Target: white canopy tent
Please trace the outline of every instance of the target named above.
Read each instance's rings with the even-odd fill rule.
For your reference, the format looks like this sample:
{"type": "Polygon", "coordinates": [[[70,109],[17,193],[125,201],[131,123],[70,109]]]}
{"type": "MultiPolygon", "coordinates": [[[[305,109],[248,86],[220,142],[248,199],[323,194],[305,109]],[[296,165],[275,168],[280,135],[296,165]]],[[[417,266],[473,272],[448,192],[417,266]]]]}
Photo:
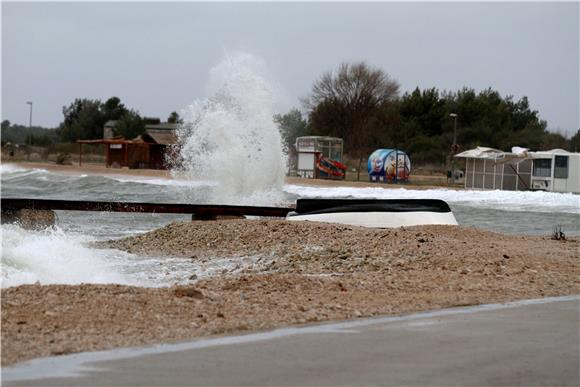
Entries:
{"type": "Polygon", "coordinates": [[[497,149],[485,147],[478,147],[455,155],[455,157],[466,159],[465,188],[480,189],[526,190],[532,189],[560,192],[580,192],[580,153],[574,153],[559,149],[535,152],[519,147],[513,147],[511,152],[505,152],[497,149]]]}

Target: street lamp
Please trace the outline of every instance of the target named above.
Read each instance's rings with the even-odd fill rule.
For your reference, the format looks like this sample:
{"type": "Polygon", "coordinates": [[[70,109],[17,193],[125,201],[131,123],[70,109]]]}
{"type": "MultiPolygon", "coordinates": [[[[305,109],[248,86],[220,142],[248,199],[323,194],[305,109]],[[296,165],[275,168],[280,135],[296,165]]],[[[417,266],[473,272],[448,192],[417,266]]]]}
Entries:
{"type": "Polygon", "coordinates": [[[457,142],[456,136],[457,128],[457,119],[458,115],[455,113],[450,113],[449,116],[454,118],[454,127],[453,144],[451,145],[455,145],[457,142]]]}
{"type": "MultiPolygon", "coordinates": [[[[31,128],[32,118],[32,108],[33,102],[29,101],[27,101],[26,104],[30,105],[29,122],[29,128],[31,128]]],[[[26,147],[27,153],[27,160],[30,160],[30,147],[28,146],[26,147]]],[[[32,143],[32,139],[31,134],[29,134],[30,138],[30,146],[32,143]]],[[[27,139],[25,141],[26,144],[28,141],[28,136],[27,139]]]]}
{"type": "Polygon", "coordinates": [[[456,144],[457,143],[457,139],[456,135],[457,131],[457,120],[458,114],[454,113],[450,113],[449,116],[454,118],[454,126],[453,143],[451,147],[451,154],[452,152],[450,165],[451,167],[451,180],[454,184],[455,182],[455,159],[454,155],[457,153],[458,147],[456,144]]]}
{"type": "Polygon", "coordinates": [[[32,108],[33,102],[29,101],[27,101],[26,104],[30,105],[29,122],[29,128],[31,127],[32,117],[32,108]]]}

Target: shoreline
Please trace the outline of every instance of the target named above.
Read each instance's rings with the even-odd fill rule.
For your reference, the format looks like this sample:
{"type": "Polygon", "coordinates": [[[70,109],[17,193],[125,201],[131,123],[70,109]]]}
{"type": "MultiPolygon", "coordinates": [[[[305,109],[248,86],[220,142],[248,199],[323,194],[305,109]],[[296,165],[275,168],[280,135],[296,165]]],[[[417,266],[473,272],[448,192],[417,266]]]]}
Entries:
{"type": "Polygon", "coordinates": [[[259,263],[186,284],[162,288],[149,288],[119,285],[24,285],[2,289],[2,365],[6,366],[32,358],[139,345],[177,342],[201,337],[259,331],[286,326],[433,310],[451,307],[580,294],[579,240],[556,241],[545,237],[511,236],[460,226],[423,226],[394,229],[367,229],[342,225],[264,220],[222,220],[216,221],[175,223],[141,235],[102,243],[102,247],[116,248],[146,257],[147,252],[169,253],[188,259],[210,260],[219,256],[242,257],[252,255],[260,257],[259,263]]]}
{"type": "MultiPolygon", "coordinates": [[[[84,163],[79,168],[78,164],[66,165],[59,165],[49,162],[20,162],[5,162],[4,164],[11,164],[22,168],[33,169],[44,169],[50,172],[55,172],[64,174],[75,175],[85,174],[106,176],[115,175],[151,177],[156,177],[170,179],[179,178],[179,173],[174,177],[171,171],[167,170],[138,169],[120,168],[108,168],[101,163],[84,163]]],[[[455,190],[462,190],[465,188],[461,185],[453,185],[443,184],[439,182],[442,179],[432,176],[417,176],[411,175],[411,181],[407,183],[396,184],[374,183],[364,180],[357,181],[347,180],[338,180],[306,179],[294,176],[285,176],[285,184],[321,187],[366,187],[390,189],[402,188],[423,190],[421,189],[445,188],[455,190]]]]}

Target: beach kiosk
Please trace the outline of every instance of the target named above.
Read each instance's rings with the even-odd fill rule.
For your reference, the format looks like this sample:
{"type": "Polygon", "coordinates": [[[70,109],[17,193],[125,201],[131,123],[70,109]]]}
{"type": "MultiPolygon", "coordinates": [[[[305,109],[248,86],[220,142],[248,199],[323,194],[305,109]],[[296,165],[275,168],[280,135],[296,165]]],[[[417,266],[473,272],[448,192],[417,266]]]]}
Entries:
{"type": "Polygon", "coordinates": [[[580,193],[580,153],[574,153],[559,149],[554,149],[546,151],[530,151],[525,148],[513,147],[511,152],[506,152],[492,148],[478,147],[453,156],[466,159],[466,171],[465,188],[472,189],[530,190],[538,190],[567,193],[580,193]]]}
{"type": "Polygon", "coordinates": [[[528,156],[532,161],[531,189],[565,193],[567,192],[576,193],[580,193],[580,153],[574,153],[559,149],[555,149],[546,151],[529,152],[528,156]]]}
{"type": "Polygon", "coordinates": [[[297,151],[297,176],[304,178],[337,179],[344,179],[347,167],[342,163],[343,145],[343,140],[335,137],[311,136],[305,136],[296,138],[295,146],[297,151]]]}

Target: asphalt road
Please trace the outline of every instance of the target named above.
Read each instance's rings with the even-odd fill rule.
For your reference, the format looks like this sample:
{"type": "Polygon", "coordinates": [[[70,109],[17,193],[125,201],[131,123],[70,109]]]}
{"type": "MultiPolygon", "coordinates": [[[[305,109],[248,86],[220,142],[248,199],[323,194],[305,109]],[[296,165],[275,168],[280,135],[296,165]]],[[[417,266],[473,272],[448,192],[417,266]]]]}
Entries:
{"type": "Polygon", "coordinates": [[[361,385],[427,385],[431,386],[476,385],[521,385],[580,386],[580,297],[574,296],[498,305],[451,309],[407,316],[364,319],[348,322],[286,329],[240,336],[205,339],[180,344],[82,354],[35,360],[2,370],[3,386],[51,386],[55,385],[98,386],[250,385],[255,386],[299,385],[318,386],[361,385]]]}

